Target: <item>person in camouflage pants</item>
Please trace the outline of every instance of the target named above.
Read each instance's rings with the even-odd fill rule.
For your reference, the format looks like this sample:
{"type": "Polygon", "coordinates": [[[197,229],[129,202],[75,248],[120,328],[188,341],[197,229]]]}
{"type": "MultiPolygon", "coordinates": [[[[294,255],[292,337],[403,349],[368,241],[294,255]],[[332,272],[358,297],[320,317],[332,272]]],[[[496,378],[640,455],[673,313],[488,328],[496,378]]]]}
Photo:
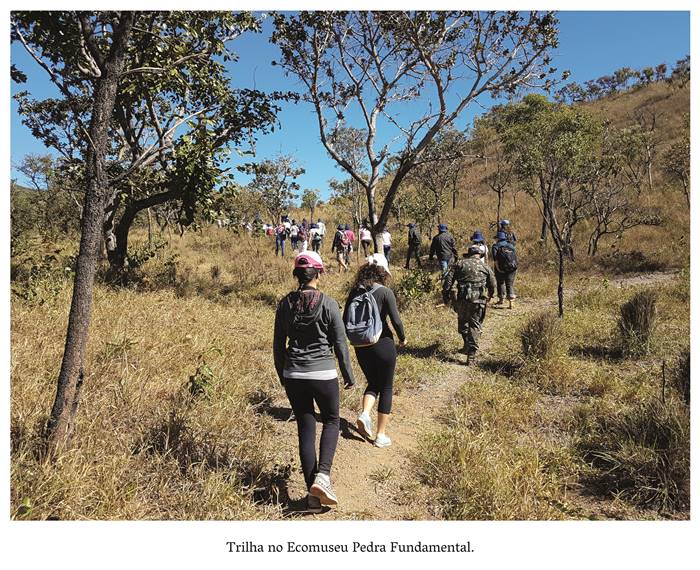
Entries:
{"type": "Polygon", "coordinates": [[[464,345],[460,352],[467,355],[467,365],[472,362],[478,349],[478,343],[482,328],[482,324],[485,317],[487,303],[493,297],[496,286],[496,279],[493,270],[480,259],[481,250],[477,244],[473,244],[469,248],[466,256],[451,267],[444,281],[443,288],[443,299],[447,305],[451,303],[458,316],[458,331],[464,339],[464,345]],[[457,282],[457,294],[453,298],[452,287],[457,282]]]}

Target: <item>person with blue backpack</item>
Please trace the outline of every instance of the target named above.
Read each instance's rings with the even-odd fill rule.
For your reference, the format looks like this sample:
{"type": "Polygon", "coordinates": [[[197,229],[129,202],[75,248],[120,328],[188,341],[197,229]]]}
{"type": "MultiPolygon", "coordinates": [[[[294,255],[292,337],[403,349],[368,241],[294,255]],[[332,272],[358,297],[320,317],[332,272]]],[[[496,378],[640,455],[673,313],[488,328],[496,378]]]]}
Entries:
{"type": "Polygon", "coordinates": [[[391,445],[391,439],[385,434],[392,406],[393,384],[397,353],[393,335],[386,318],[389,318],[399,339],[399,346],[405,346],[407,342],[394,293],[386,284],[391,274],[385,256],[381,254],[373,254],[367,258],[367,263],[360,267],[346,303],[343,316],[346,334],[355,351],[358,362],[367,380],[362,405],[362,410],[357,419],[357,429],[366,439],[373,440],[375,447],[386,447],[391,445]],[[378,402],[376,435],[373,435],[372,424],[370,414],[376,401],[378,402]]]}
{"type": "Polygon", "coordinates": [[[355,384],[346,340],[344,326],[337,301],[319,291],[319,275],[325,270],[319,253],[307,251],[298,254],[295,258],[293,274],[299,283],[298,288],[283,298],[278,305],[275,316],[273,350],[275,368],[279,379],[285,390],[297,423],[300,459],[307,490],[307,508],[309,512],[321,512],[322,505],[336,505],[338,501],[330,481],[330,472],[339,436],[339,391],[335,361],[337,357],[346,390],[355,384]],[[316,423],[314,401],[320,410],[322,426],[318,458],[316,452],[316,423]]]}
{"type": "Polygon", "coordinates": [[[496,280],[497,280],[498,302],[494,305],[501,306],[504,302],[504,298],[508,297],[509,305],[509,309],[513,309],[513,301],[516,297],[514,290],[514,282],[515,276],[518,266],[518,259],[516,253],[514,242],[509,241],[508,235],[503,231],[498,231],[495,237],[496,241],[492,247],[492,257],[494,261],[496,280]]]}

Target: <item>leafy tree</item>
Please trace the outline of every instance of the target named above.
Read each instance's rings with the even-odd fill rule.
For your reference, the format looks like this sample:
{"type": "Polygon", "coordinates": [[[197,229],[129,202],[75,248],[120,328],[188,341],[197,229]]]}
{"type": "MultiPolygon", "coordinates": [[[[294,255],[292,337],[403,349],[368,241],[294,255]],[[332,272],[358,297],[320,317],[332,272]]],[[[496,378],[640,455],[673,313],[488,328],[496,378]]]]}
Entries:
{"type": "Polygon", "coordinates": [[[281,50],[280,66],[300,80],[303,87],[302,98],[313,106],[317,116],[320,140],[333,159],[364,189],[372,232],[378,247],[395,199],[403,181],[420,160],[429,144],[441,130],[452,124],[468,106],[487,93],[496,96],[513,93],[521,86],[549,86],[548,74],[555,71],[550,65],[548,49],[557,45],[557,21],[553,13],[491,12],[303,12],[293,15],[277,14],[272,40],[281,50]],[[333,142],[333,134],[357,115],[367,133],[363,142],[367,172],[361,172],[339,153],[333,142]],[[391,155],[398,159],[398,167],[393,171],[381,210],[375,200],[382,167],[391,155]]]}
{"type": "Polygon", "coordinates": [[[24,212],[30,219],[19,221],[16,211],[12,219],[13,223],[22,223],[40,233],[54,237],[60,233],[66,234],[71,231],[78,229],[82,210],[82,197],[71,176],[67,175],[60,161],[49,155],[27,154],[19,164],[15,165],[15,169],[24,176],[33,191],[30,196],[33,206],[32,211],[24,212]]]}
{"type": "Polygon", "coordinates": [[[296,160],[288,155],[281,155],[272,160],[266,160],[259,163],[248,163],[238,167],[241,172],[254,176],[248,186],[249,190],[257,194],[264,207],[272,218],[273,223],[278,223],[283,212],[289,209],[300,187],[295,179],[304,174],[305,170],[297,166],[296,160]]]}
{"type": "Polygon", "coordinates": [[[666,63],[662,63],[658,65],[654,68],[655,74],[655,80],[657,81],[661,81],[666,79],[666,75],[668,71],[668,67],[666,63]]]}
{"type": "MultiPolygon", "coordinates": [[[[258,27],[252,15],[217,12],[12,12],[12,40],[20,43],[58,89],[59,99],[33,100],[27,91],[18,94],[19,108],[25,123],[36,137],[59,152],[73,170],[77,181],[85,188],[81,226],[81,238],[64,355],[48,429],[50,449],[55,451],[71,434],[84,376],[83,357],[89,330],[93,286],[100,240],[105,239],[111,265],[119,271],[126,257],[128,232],[138,212],[157,204],[178,202],[180,224],[192,223],[196,209],[207,204],[212,188],[225,185],[229,178],[221,166],[227,146],[272,123],[275,109],[266,96],[254,91],[234,92],[223,79],[223,61],[231,58],[225,43],[246,30],[258,27]]],[[[12,67],[11,74],[14,81],[27,81],[21,70],[12,67]]]]}
{"type": "Polygon", "coordinates": [[[560,317],[564,312],[564,289],[565,259],[574,257],[573,241],[574,231],[578,223],[586,217],[591,196],[583,182],[588,167],[599,153],[601,127],[590,115],[577,107],[569,107],[549,102],[543,95],[528,95],[519,103],[495,108],[493,112],[493,123],[504,145],[506,157],[513,162],[515,173],[528,192],[536,201],[543,217],[546,221],[558,254],[559,273],[558,294],[560,317]]]}
{"type": "Polygon", "coordinates": [[[314,211],[321,203],[319,191],[316,189],[307,189],[303,191],[301,199],[301,207],[310,210],[310,220],[313,221],[314,217],[314,211]]]}
{"type": "MultiPolygon", "coordinates": [[[[277,109],[271,98],[255,90],[233,89],[229,84],[224,63],[237,57],[229,48],[230,41],[246,31],[257,31],[260,25],[251,14],[224,12],[163,12],[138,12],[127,53],[114,108],[110,115],[109,136],[105,166],[109,189],[103,225],[104,240],[112,269],[121,270],[128,258],[128,236],[135,219],[141,211],[169,203],[180,226],[192,225],[198,211],[206,210],[211,190],[233,183],[225,167],[230,146],[252,141],[253,132],[271,129],[277,109]]],[[[101,33],[102,22],[109,19],[109,13],[31,12],[24,35],[17,36],[37,62],[47,70],[59,89],[62,98],[35,100],[26,91],[18,94],[19,110],[33,134],[75,166],[78,179],[84,166],[81,158],[88,139],[84,136],[86,117],[90,110],[92,85],[100,75],[99,63],[109,38],[101,33]]],[[[20,15],[14,18],[20,26],[20,15]]]]}
{"type": "Polygon", "coordinates": [[[479,154],[485,158],[485,166],[491,165],[490,171],[484,176],[483,181],[497,196],[497,204],[495,221],[497,222],[502,219],[501,212],[504,194],[513,181],[514,175],[514,164],[505,155],[505,150],[494,123],[494,116],[488,115],[475,121],[472,137],[472,144],[479,154]]]}
{"type": "Polygon", "coordinates": [[[558,91],[555,94],[555,100],[562,103],[570,104],[582,102],[586,101],[588,97],[588,94],[585,88],[575,82],[570,82],[558,91]]]}
{"type": "Polygon", "coordinates": [[[641,225],[658,225],[661,221],[658,215],[639,207],[639,198],[646,181],[645,173],[646,165],[646,148],[643,137],[634,129],[616,130],[609,126],[603,134],[600,156],[594,158],[582,172],[581,183],[585,185],[590,198],[588,209],[590,218],[593,223],[588,242],[588,256],[597,254],[600,239],[607,235],[614,235],[619,239],[626,230],[641,225]]]}
{"type": "Polygon", "coordinates": [[[673,85],[675,85],[681,88],[685,87],[690,81],[690,56],[686,55],[685,57],[677,61],[675,67],[674,67],[668,80],[673,85]]]}
{"type": "Polygon", "coordinates": [[[680,182],[689,208],[690,206],[690,147],[689,124],[689,116],[685,115],[686,126],[681,135],[681,139],[670,147],[664,155],[663,160],[662,167],[665,173],[675,181],[680,182]]]}
{"type": "MultiPolygon", "coordinates": [[[[70,78],[83,73],[90,52],[90,64],[94,64],[89,80],[83,86],[88,94],[89,110],[81,114],[81,126],[79,132],[86,142],[82,143],[85,194],[81,224],[81,236],[64,353],[58,378],[56,395],[47,426],[48,448],[51,455],[63,446],[72,433],[84,378],[83,363],[89,328],[92,305],[92,296],[102,224],[109,187],[105,160],[108,153],[110,124],[117,96],[119,78],[122,74],[136,17],[135,12],[117,12],[101,13],[94,19],[83,13],[67,12],[29,12],[12,14],[12,40],[21,42],[47,72],[56,86],[71,102],[74,94],[70,78]]],[[[23,79],[18,73],[13,73],[14,79],[23,79]]]]}

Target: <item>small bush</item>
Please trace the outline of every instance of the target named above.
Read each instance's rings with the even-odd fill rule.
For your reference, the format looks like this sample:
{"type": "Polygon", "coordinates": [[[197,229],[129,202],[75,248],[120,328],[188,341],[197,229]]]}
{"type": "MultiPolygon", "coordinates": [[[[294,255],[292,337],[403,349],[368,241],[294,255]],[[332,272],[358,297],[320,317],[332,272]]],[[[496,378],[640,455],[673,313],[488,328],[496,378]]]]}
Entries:
{"type": "Polygon", "coordinates": [[[523,352],[525,357],[535,359],[544,359],[548,358],[554,354],[561,340],[561,324],[559,319],[551,313],[543,312],[532,317],[525,325],[520,334],[523,352]]]}
{"type": "Polygon", "coordinates": [[[656,322],[656,294],[651,291],[639,291],[630,300],[621,306],[618,324],[622,339],[623,351],[629,355],[636,356],[648,353],[656,322]]]}
{"type": "Polygon", "coordinates": [[[664,403],[654,397],[623,411],[601,415],[589,424],[579,446],[585,459],[593,467],[592,479],[595,485],[605,492],[644,507],[654,507],[662,511],[682,510],[689,507],[690,463],[690,431],[689,410],[673,398],[664,403]]]}
{"type": "Polygon", "coordinates": [[[403,307],[407,306],[415,302],[422,301],[431,294],[435,287],[435,283],[432,274],[428,271],[417,268],[416,269],[408,270],[403,277],[396,288],[397,297],[399,304],[403,307]]]}

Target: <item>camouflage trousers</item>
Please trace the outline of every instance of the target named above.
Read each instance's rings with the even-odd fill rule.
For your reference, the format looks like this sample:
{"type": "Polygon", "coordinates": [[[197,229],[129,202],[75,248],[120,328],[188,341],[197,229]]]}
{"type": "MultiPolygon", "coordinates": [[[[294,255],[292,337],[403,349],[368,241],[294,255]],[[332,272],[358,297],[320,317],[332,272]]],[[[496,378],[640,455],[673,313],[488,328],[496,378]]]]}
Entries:
{"type": "Polygon", "coordinates": [[[472,302],[464,300],[454,300],[453,307],[458,316],[458,332],[463,338],[469,354],[475,354],[478,349],[478,344],[482,329],[482,324],[484,320],[486,312],[486,304],[483,302],[472,302]]]}

